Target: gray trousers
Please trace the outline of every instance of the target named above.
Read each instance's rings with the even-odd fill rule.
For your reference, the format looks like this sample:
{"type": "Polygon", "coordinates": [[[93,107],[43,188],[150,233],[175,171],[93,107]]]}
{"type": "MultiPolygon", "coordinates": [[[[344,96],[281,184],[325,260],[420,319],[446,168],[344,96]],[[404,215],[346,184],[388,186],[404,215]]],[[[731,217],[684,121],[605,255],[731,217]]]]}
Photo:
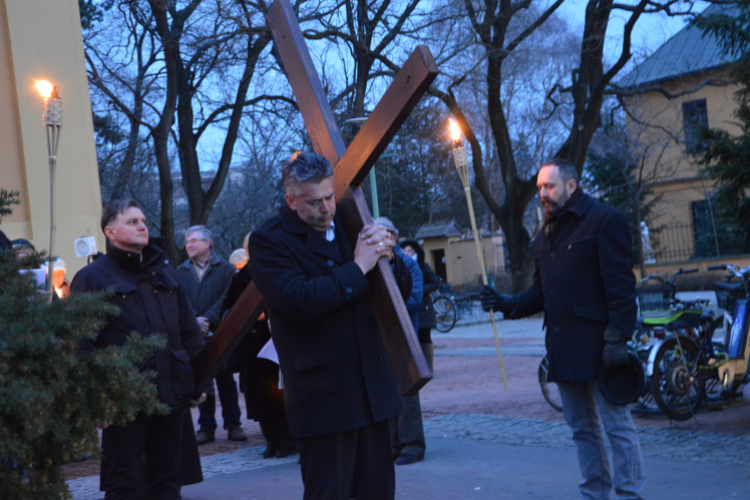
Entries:
{"type": "Polygon", "coordinates": [[[643,500],[642,492],[645,480],[643,463],[639,441],[628,406],[614,405],[606,400],[599,389],[597,380],[586,382],[557,382],[562,400],[564,418],[573,431],[573,439],[577,447],[579,464],[583,480],[579,487],[583,499],[590,500],[608,500],[613,484],[609,460],[603,439],[602,426],[608,437],[613,450],[614,474],[614,489],[619,499],[636,500],[643,500]]]}
{"type": "MultiPolygon", "coordinates": [[[[397,417],[392,418],[389,422],[391,431],[393,455],[396,459],[400,454],[405,454],[423,457],[425,453],[426,446],[423,427],[420,399],[418,393],[417,395],[402,398],[404,409],[402,413],[397,417]]],[[[433,367],[434,344],[431,343],[427,344],[420,344],[431,371],[433,367]]]]}

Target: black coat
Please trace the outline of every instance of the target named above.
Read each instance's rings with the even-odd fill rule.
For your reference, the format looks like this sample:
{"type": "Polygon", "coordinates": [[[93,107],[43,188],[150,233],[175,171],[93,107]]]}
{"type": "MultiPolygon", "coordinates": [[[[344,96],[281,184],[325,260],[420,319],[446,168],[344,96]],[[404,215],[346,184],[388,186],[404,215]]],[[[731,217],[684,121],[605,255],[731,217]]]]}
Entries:
{"type": "Polygon", "coordinates": [[[402,410],[401,398],[394,374],[369,304],[369,284],[354,258],[353,253],[342,230],[338,214],[335,219],[335,239],[330,243],[319,233],[307,225],[286,205],[279,212],[251,235],[249,244],[251,269],[256,285],[263,295],[270,312],[272,337],[278,353],[284,382],[285,401],[292,437],[300,438],[326,434],[355,428],[395,416],[402,410]]]}
{"type": "Polygon", "coordinates": [[[115,293],[106,300],[120,309],[120,315],[109,316],[106,324],[99,332],[94,342],[84,342],[81,346],[82,351],[104,348],[112,345],[123,346],[133,330],[144,336],[165,335],[167,339],[167,348],[159,351],[140,368],[157,370],[156,382],[160,401],[174,409],[186,407],[195,390],[195,376],[189,362],[195,357],[204,345],[204,339],[184,291],[175,278],[175,270],[165,253],[153,245],[148,245],[141,254],[121,250],[107,243],[107,254],[80,270],[75,276],[70,288],[72,293],[84,293],[111,290],[115,293]]]}
{"type": "Polygon", "coordinates": [[[601,366],[605,329],[610,329],[625,339],[630,339],[634,332],[637,313],[633,255],[628,223],[623,214],[613,208],[598,202],[585,194],[558,217],[550,238],[544,229],[537,234],[534,243],[536,269],[532,286],[524,292],[513,297],[514,310],[509,317],[518,318],[545,311],[547,357],[549,361],[548,382],[596,380],[601,366]]]}
{"type": "MultiPolygon", "coordinates": [[[[423,299],[419,310],[418,323],[418,329],[431,329],[436,327],[436,315],[432,299],[431,294],[438,290],[440,280],[431,267],[426,261],[423,249],[416,240],[405,240],[400,243],[401,247],[409,246],[416,250],[417,260],[423,275],[423,299]]],[[[421,338],[420,343],[424,343],[421,338]]]]}
{"type": "MultiPolygon", "coordinates": [[[[239,356],[240,390],[244,393],[248,420],[259,421],[262,414],[263,398],[263,390],[265,385],[271,383],[267,376],[263,365],[269,361],[256,357],[271,337],[267,318],[255,322],[250,331],[237,349],[239,356]]],[[[252,276],[249,264],[247,264],[234,275],[222,306],[222,316],[231,309],[247,287],[252,281],[252,276]]],[[[278,369],[276,369],[276,384],[278,387],[278,369]]]]}
{"type": "Polygon", "coordinates": [[[221,320],[221,309],[228,289],[236,271],[235,267],[214,253],[211,262],[205,270],[203,277],[200,281],[190,259],[186,261],[177,268],[176,278],[185,290],[189,301],[196,314],[205,317],[209,320],[211,331],[215,331],[221,320]]]}

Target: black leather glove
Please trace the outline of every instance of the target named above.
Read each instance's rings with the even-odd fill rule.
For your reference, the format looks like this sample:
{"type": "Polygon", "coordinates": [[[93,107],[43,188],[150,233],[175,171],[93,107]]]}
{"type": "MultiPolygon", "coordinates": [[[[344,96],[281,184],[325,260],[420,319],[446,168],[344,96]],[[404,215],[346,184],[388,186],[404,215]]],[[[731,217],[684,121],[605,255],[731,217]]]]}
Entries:
{"type": "Polygon", "coordinates": [[[602,356],[604,367],[609,370],[612,370],[629,364],[627,340],[623,338],[615,331],[608,329],[604,332],[604,337],[606,344],[602,356]]]}
{"type": "Polygon", "coordinates": [[[495,289],[487,285],[486,284],[480,293],[480,299],[483,311],[488,311],[491,309],[506,314],[511,313],[514,308],[512,298],[510,295],[498,293],[495,289]]]}

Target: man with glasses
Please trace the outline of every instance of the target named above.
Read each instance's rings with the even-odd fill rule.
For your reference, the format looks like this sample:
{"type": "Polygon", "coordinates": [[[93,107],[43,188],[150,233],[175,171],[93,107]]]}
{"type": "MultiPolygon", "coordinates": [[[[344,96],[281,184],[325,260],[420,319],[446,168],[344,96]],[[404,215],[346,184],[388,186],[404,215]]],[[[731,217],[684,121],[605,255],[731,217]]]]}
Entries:
{"type": "MultiPolygon", "coordinates": [[[[177,268],[177,279],[186,291],[189,300],[197,316],[196,318],[204,335],[208,335],[217,328],[221,318],[221,307],[235,272],[235,267],[212,252],[212,232],[204,226],[194,226],[187,229],[185,236],[185,246],[189,259],[177,268]]],[[[247,437],[240,426],[240,412],[237,387],[231,369],[226,368],[215,377],[221,403],[224,426],[227,431],[229,441],[245,441],[247,437]]],[[[196,439],[198,446],[214,441],[217,424],[215,416],[215,392],[213,388],[207,392],[206,401],[200,404],[199,430],[196,439]]]]}

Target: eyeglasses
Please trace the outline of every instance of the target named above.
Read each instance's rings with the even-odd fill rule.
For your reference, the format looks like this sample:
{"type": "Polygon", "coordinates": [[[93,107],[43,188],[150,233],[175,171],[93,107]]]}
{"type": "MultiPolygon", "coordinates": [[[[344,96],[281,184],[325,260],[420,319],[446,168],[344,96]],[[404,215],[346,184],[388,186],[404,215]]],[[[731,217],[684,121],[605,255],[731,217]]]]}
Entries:
{"type": "Polygon", "coordinates": [[[205,239],[188,239],[190,240],[186,240],[186,245],[188,245],[195,244],[199,242],[204,242],[209,240],[205,239]]]}

